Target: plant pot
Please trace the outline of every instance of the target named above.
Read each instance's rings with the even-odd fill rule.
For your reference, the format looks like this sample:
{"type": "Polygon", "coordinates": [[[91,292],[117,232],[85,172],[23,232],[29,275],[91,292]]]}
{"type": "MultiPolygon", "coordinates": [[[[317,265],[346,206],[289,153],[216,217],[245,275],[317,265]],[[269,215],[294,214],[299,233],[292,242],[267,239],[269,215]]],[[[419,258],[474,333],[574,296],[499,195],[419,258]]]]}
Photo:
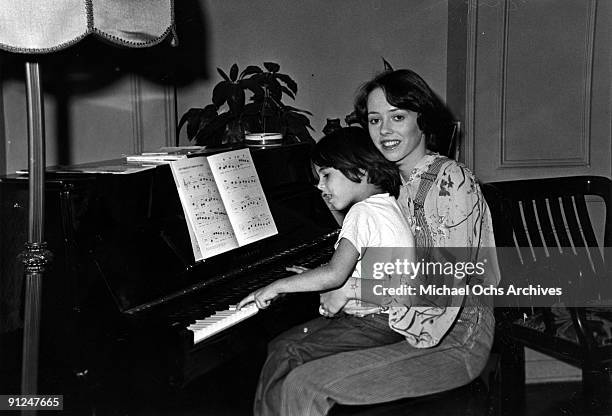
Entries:
{"type": "Polygon", "coordinates": [[[252,147],[274,147],[282,145],[283,138],[282,134],[278,133],[251,133],[245,135],[245,145],[252,147]]]}

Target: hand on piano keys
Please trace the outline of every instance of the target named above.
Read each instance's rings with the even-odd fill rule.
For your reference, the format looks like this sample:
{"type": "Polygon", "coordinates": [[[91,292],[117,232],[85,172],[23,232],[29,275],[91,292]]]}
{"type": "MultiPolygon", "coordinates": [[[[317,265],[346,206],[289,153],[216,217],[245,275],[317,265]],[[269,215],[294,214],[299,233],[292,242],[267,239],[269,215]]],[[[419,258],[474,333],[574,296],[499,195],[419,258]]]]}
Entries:
{"type": "MultiPolygon", "coordinates": [[[[238,310],[251,303],[255,303],[259,309],[266,309],[274,299],[279,296],[279,292],[276,288],[276,282],[273,282],[268,285],[253,292],[240,301],[237,307],[238,310]]],[[[286,267],[286,271],[292,272],[298,274],[300,274],[311,269],[301,266],[294,265],[292,266],[286,267]]]]}
{"type": "Polygon", "coordinates": [[[255,291],[251,293],[239,302],[237,309],[239,310],[246,305],[253,303],[260,309],[264,309],[268,307],[272,301],[279,295],[279,291],[276,289],[278,280],[266,286],[255,291]]]}

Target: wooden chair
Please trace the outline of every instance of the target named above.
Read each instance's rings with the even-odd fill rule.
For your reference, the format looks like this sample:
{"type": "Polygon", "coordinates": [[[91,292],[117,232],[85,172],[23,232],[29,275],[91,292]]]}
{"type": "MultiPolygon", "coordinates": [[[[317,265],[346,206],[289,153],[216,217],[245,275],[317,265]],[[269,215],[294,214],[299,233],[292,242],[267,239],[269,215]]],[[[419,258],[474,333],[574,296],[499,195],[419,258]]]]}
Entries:
{"type": "MultiPolygon", "coordinates": [[[[582,284],[591,283],[587,279],[605,279],[605,284],[598,287],[612,287],[612,260],[609,253],[605,263],[601,248],[612,249],[612,180],[603,177],[586,176],[497,182],[483,185],[483,191],[492,212],[497,247],[514,247],[498,250],[503,286],[510,284],[523,285],[528,284],[547,286],[555,279],[564,279],[562,285],[579,293],[582,284]],[[603,198],[605,218],[600,224],[591,221],[588,204],[598,205],[598,198],[603,198]]],[[[612,308],[604,306],[612,304],[608,295],[601,307],[574,304],[569,307],[554,305],[547,307],[516,307],[496,308],[497,329],[494,350],[500,354],[500,370],[497,375],[499,384],[500,413],[523,402],[525,379],[524,347],[530,348],[582,369],[583,402],[588,408],[581,410],[595,413],[612,411],[612,339],[610,335],[612,308]]]]}

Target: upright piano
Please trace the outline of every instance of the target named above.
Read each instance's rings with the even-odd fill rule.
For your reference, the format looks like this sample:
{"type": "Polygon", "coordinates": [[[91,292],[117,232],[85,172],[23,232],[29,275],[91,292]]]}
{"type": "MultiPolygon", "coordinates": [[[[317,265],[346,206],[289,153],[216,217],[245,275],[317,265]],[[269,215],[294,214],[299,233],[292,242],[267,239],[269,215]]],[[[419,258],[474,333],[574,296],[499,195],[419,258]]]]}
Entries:
{"type": "MultiPolygon", "coordinates": [[[[317,294],[288,295],[258,314],[251,307],[237,315],[229,308],[252,291],[276,279],[290,274],[284,268],[296,264],[314,268],[330,259],[339,226],[313,184],[308,144],[295,144],[274,148],[250,150],[278,231],[276,235],[200,262],[195,263],[184,216],[169,166],[161,165],[151,170],[125,175],[104,174],[48,173],[46,180],[46,240],[55,257],[43,279],[41,365],[61,368],[67,377],[101,385],[132,377],[137,383],[152,382],[174,389],[180,389],[193,380],[245,351],[264,350],[266,342],[279,332],[317,313],[317,294]]],[[[2,282],[1,306],[4,313],[4,328],[17,327],[21,324],[22,269],[16,259],[26,239],[27,219],[27,177],[10,176],[0,179],[0,239],[2,282]]]]}

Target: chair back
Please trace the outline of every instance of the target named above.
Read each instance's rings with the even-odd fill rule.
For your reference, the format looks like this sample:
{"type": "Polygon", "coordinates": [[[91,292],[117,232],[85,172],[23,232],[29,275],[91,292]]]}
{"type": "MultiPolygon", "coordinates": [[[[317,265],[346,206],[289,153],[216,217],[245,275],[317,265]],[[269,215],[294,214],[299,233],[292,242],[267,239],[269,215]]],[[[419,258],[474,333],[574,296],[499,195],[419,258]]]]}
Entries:
{"type": "Polygon", "coordinates": [[[612,247],[612,181],[608,178],[593,176],[583,176],[509,181],[484,184],[482,188],[492,213],[497,247],[511,247],[515,250],[500,249],[500,265],[502,272],[502,282],[524,285],[530,284],[548,286],[556,279],[576,279],[568,285],[578,290],[586,279],[612,279],[611,259],[604,260],[604,247],[612,247]],[[597,203],[598,196],[604,203],[605,220],[592,223],[588,206],[590,202],[597,203]],[[598,241],[594,224],[603,224],[604,230],[598,241]],[[509,275],[508,270],[516,271],[518,263],[522,272],[509,275]]]}

